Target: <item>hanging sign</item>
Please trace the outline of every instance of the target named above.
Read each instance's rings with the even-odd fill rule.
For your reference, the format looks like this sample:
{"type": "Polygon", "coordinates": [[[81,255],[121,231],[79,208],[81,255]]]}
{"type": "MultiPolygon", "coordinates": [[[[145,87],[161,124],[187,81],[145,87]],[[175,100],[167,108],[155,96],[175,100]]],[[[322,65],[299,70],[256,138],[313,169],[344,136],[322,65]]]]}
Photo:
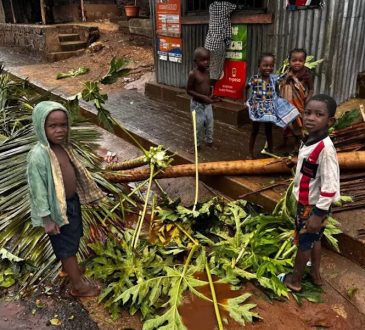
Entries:
{"type": "Polygon", "coordinates": [[[181,33],[181,0],[156,0],[156,26],[157,34],[179,37],[181,33]]]}
{"type": "Polygon", "coordinates": [[[321,8],[323,5],[323,0],[287,0],[287,9],[292,11],[296,10],[305,9],[312,9],[321,8]]]}
{"type": "Polygon", "coordinates": [[[242,98],[242,93],[245,86],[246,79],[247,59],[247,25],[240,24],[232,25],[232,40],[230,45],[226,51],[226,58],[224,66],[224,77],[216,82],[214,91],[214,95],[224,97],[237,99],[242,98]]]}
{"type": "Polygon", "coordinates": [[[242,93],[245,86],[247,62],[243,61],[238,61],[226,60],[224,66],[224,75],[223,79],[216,81],[214,95],[224,97],[232,98],[237,99],[242,98],[242,93]]]}
{"type": "Polygon", "coordinates": [[[182,63],[182,39],[180,38],[168,37],[163,36],[159,36],[157,39],[157,51],[159,60],[166,61],[168,61],[178,63],[182,63]]]}

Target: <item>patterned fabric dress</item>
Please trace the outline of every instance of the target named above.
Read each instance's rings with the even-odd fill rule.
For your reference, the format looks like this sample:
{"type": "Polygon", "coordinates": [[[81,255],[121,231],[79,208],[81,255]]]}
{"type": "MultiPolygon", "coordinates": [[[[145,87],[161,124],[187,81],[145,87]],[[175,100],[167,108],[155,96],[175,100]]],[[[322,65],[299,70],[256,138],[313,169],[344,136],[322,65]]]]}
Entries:
{"type": "Polygon", "coordinates": [[[249,116],[252,121],[263,122],[270,122],[280,127],[285,127],[293,121],[299,114],[298,110],[286,100],[278,96],[276,89],[276,85],[281,76],[277,75],[270,75],[269,82],[262,79],[261,75],[257,74],[250,78],[248,85],[250,86],[251,92],[250,98],[248,99],[247,104],[249,111],[249,116]]]}
{"type": "Polygon", "coordinates": [[[236,9],[237,6],[228,1],[214,1],[209,7],[209,29],[206,38],[204,47],[210,51],[210,78],[213,79],[218,80],[222,74],[224,65],[226,48],[230,45],[232,34],[232,30],[230,17],[232,12],[236,9]]]}

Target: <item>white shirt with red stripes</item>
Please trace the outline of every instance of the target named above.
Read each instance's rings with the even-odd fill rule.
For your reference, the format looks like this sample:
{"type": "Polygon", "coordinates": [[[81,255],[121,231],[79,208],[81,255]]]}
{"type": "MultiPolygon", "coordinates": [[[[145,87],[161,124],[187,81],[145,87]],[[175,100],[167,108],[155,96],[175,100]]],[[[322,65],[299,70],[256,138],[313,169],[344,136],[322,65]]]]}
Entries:
{"type": "Polygon", "coordinates": [[[302,144],[299,152],[297,166],[294,181],[294,187],[293,192],[298,203],[305,205],[314,205],[319,212],[324,213],[329,210],[331,204],[339,199],[340,195],[339,168],[336,151],[331,139],[328,136],[310,145],[302,144]]]}

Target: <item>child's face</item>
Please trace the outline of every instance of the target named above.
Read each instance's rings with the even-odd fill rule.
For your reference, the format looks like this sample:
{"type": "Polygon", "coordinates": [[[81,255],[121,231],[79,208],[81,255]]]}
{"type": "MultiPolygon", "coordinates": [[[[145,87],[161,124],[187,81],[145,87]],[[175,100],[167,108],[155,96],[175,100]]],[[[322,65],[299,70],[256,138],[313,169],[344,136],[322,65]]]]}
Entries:
{"type": "Polygon", "coordinates": [[[270,56],[266,56],[264,57],[263,57],[260,63],[259,68],[260,73],[263,77],[267,77],[273,72],[274,64],[274,58],[270,56]]]}
{"type": "Polygon", "coordinates": [[[304,68],[305,62],[305,54],[302,52],[293,52],[289,60],[289,64],[291,69],[293,72],[297,72],[304,68]]]}
{"type": "Polygon", "coordinates": [[[202,70],[207,70],[209,69],[210,61],[210,55],[208,54],[201,54],[196,58],[195,62],[198,68],[202,70]]]}
{"type": "Polygon", "coordinates": [[[55,110],[50,113],[47,117],[45,124],[45,130],[48,141],[52,144],[60,144],[64,143],[67,137],[68,133],[68,120],[67,116],[64,111],[60,110],[55,110]]]}
{"type": "Polygon", "coordinates": [[[329,116],[329,114],[326,103],[321,101],[315,100],[310,100],[306,106],[304,111],[303,120],[304,126],[310,135],[316,134],[320,134],[325,131],[331,126],[332,126],[334,122],[334,118],[329,116]]]}

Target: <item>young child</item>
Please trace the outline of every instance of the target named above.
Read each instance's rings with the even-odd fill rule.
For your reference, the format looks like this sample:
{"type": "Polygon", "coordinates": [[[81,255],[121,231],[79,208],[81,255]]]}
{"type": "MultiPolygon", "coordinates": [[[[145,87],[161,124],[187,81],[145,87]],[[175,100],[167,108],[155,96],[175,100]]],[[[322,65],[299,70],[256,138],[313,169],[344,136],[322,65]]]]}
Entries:
{"type": "Polygon", "coordinates": [[[307,54],[304,49],[296,48],[290,51],[288,59],[289,61],[289,70],[280,82],[280,94],[298,109],[301,115],[295,120],[296,127],[287,128],[284,132],[284,144],[286,144],[287,138],[290,134],[303,137],[303,123],[302,118],[306,102],[312,97],[314,90],[314,82],[311,70],[305,66],[307,54]],[[296,128],[299,129],[299,133],[294,131],[296,128]]]}
{"type": "Polygon", "coordinates": [[[252,159],[255,159],[254,149],[255,143],[259,130],[261,122],[265,123],[265,132],[268,150],[269,152],[273,153],[273,148],[272,125],[273,123],[280,127],[285,127],[298,116],[298,111],[285,100],[279,97],[276,91],[276,85],[280,76],[272,74],[275,62],[274,55],[270,53],[264,53],[259,57],[258,65],[259,73],[250,78],[243,94],[243,101],[246,102],[248,89],[251,89],[251,95],[246,104],[248,105],[249,116],[252,121],[252,129],[249,144],[249,152],[252,159]]]}
{"type": "Polygon", "coordinates": [[[328,135],[328,129],[335,121],[336,103],[332,97],[320,94],[311,98],[306,105],[303,117],[304,128],[310,133],[300,148],[294,182],[294,193],[298,204],[297,208],[296,231],[298,247],[293,273],[285,278],[286,286],[295,292],[299,292],[301,288],[301,281],[307,262],[311,258],[311,278],[314,284],[323,285],[320,274],[321,240],[325,227],[325,221],[330,211],[331,204],[339,198],[340,185],[339,180],[339,167],[334,146],[328,135]]]}
{"type": "Polygon", "coordinates": [[[28,154],[28,161],[27,172],[31,204],[31,217],[33,226],[43,226],[50,239],[56,257],[61,261],[63,269],[69,276],[72,288],[70,293],[74,296],[96,296],[100,293],[100,289],[90,281],[83,278],[76,256],[83,231],[80,203],[90,203],[103,197],[102,193],[93,181],[84,166],[77,160],[69,143],[70,123],[67,111],[61,104],[50,101],[45,101],[39,103],[34,109],[32,117],[35,133],[39,141],[28,154]]]}
{"type": "Polygon", "coordinates": [[[207,146],[211,147],[213,144],[213,135],[214,121],[213,116],[212,103],[219,102],[219,99],[213,96],[210,83],[209,67],[210,59],[210,53],[206,48],[200,47],[194,50],[194,61],[196,66],[189,74],[187,86],[187,92],[192,98],[190,106],[191,112],[196,111],[197,140],[198,148],[199,150],[204,139],[205,139],[207,146]]]}

